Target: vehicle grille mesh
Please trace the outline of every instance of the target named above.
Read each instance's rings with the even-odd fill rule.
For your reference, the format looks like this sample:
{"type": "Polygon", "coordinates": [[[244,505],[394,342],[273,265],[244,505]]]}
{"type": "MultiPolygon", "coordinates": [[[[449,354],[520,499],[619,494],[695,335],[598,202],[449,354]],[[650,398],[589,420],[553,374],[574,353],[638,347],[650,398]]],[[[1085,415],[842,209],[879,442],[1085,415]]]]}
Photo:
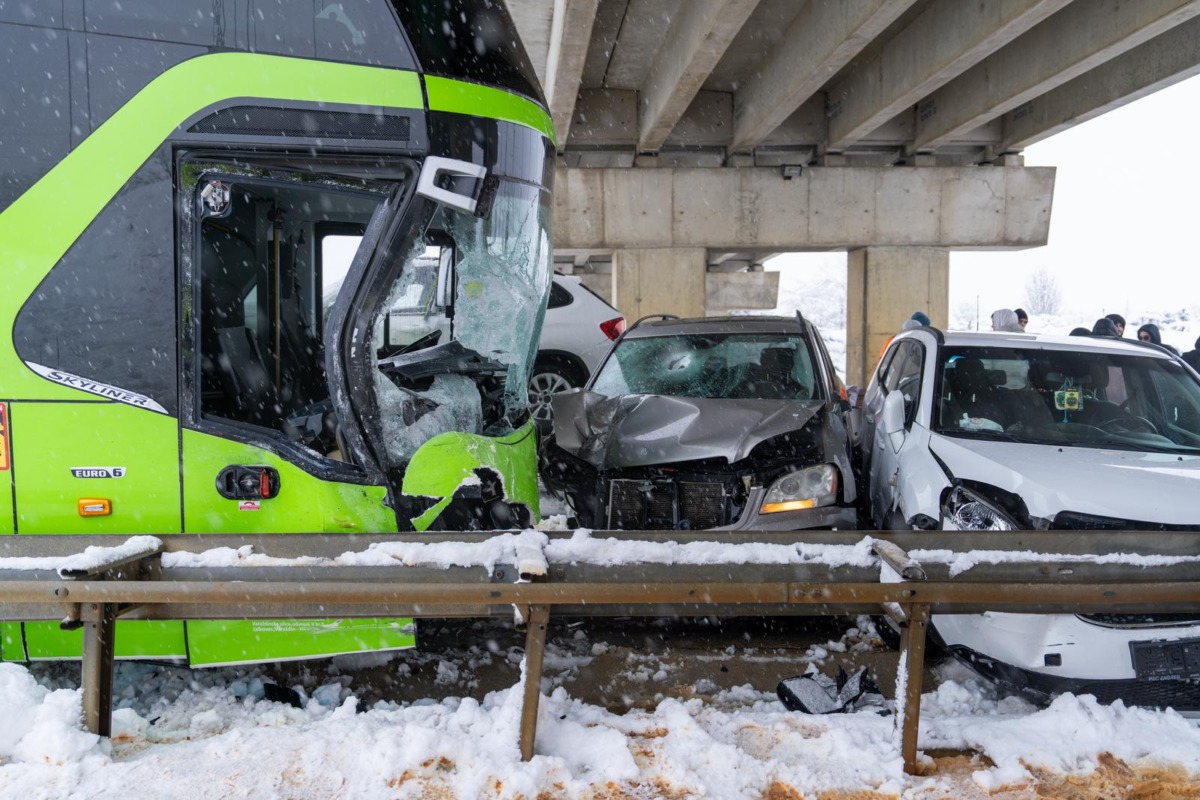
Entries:
{"type": "Polygon", "coordinates": [[[679,482],[618,479],[610,481],[608,526],[612,529],[637,530],[707,529],[729,524],[725,486],[716,482],[679,482]]]}
{"type": "Polygon", "coordinates": [[[718,483],[682,483],[678,485],[680,498],[680,519],[688,521],[690,529],[705,529],[717,527],[724,524],[723,515],[724,500],[725,493],[722,485],[718,483]]]}

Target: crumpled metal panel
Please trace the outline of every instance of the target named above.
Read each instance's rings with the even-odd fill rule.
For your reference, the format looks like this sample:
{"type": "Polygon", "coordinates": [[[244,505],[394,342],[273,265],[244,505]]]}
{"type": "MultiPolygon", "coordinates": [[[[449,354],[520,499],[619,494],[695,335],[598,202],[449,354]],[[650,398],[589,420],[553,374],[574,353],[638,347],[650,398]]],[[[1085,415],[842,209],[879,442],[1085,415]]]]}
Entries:
{"type": "Polygon", "coordinates": [[[558,447],[599,469],[622,468],[720,458],[732,463],[745,458],[756,445],[775,436],[801,428],[824,408],[823,401],[741,400],[674,397],[658,395],[626,395],[613,398],[580,390],[560,393],[553,398],[555,440],[558,447]]]}

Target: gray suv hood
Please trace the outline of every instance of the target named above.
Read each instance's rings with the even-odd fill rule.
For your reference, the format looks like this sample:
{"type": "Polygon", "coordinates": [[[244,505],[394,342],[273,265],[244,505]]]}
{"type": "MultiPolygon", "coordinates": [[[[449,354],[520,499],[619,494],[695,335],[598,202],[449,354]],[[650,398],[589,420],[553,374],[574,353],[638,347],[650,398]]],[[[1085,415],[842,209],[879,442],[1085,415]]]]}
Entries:
{"type": "Polygon", "coordinates": [[[654,395],[625,395],[614,398],[576,389],[553,396],[554,430],[557,446],[599,469],[635,467],[724,457],[730,463],[744,459],[757,444],[776,436],[801,428],[823,409],[823,401],[705,399],[654,395]]]}

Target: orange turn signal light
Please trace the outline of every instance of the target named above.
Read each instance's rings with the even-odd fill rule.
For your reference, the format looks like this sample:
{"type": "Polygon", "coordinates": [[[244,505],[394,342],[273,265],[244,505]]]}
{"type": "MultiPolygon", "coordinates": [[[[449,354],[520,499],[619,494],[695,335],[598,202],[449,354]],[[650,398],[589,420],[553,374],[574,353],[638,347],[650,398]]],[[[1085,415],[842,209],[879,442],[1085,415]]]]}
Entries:
{"type": "Polygon", "coordinates": [[[816,507],[816,501],[813,499],[803,499],[762,505],[760,509],[760,513],[773,513],[802,510],[816,507]]]}
{"type": "Polygon", "coordinates": [[[80,516],[86,517],[111,515],[112,511],[111,501],[109,499],[97,498],[82,498],[78,500],[78,512],[80,516]]]}

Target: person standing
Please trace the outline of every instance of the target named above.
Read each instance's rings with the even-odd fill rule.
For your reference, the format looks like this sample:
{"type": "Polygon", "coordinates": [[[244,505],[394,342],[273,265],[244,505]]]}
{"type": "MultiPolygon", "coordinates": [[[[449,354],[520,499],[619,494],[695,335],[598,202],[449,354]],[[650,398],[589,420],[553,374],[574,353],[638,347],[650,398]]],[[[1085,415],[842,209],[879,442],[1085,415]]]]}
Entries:
{"type": "Polygon", "coordinates": [[[1019,324],[1017,314],[1012,309],[998,309],[992,313],[991,318],[993,331],[1004,332],[1013,332],[1024,333],[1024,328],[1019,324]]]}
{"type": "Polygon", "coordinates": [[[1104,317],[1113,323],[1117,331],[1117,337],[1119,338],[1123,337],[1126,326],[1126,321],[1124,317],[1116,313],[1111,313],[1104,317]]]}
{"type": "Polygon", "coordinates": [[[1160,330],[1156,324],[1148,323],[1141,326],[1137,332],[1137,337],[1139,341],[1146,342],[1156,345],[1173,353],[1179,355],[1178,350],[1171,345],[1162,343],[1160,330]]]}
{"type": "MultiPolygon", "coordinates": [[[[931,323],[930,319],[923,311],[915,311],[912,316],[901,325],[900,332],[902,332],[923,326],[929,326],[931,323]]],[[[877,363],[882,359],[894,337],[894,335],[885,340],[877,359],[877,363]]]]}
{"type": "Polygon", "coordinates": [[[1013,311],[1016,314],[1018,323],[1024,331],[1027,327],[1029,319],[1027,312],[1024,309],[1018,308],[1013,311]]]}
{"type": "Polygon", "coordinates": [[[1195,370],[1200,373],[1200,338],[1196,339],[1193,349],[1182,354],[1181,358],[1195,370]]]}

